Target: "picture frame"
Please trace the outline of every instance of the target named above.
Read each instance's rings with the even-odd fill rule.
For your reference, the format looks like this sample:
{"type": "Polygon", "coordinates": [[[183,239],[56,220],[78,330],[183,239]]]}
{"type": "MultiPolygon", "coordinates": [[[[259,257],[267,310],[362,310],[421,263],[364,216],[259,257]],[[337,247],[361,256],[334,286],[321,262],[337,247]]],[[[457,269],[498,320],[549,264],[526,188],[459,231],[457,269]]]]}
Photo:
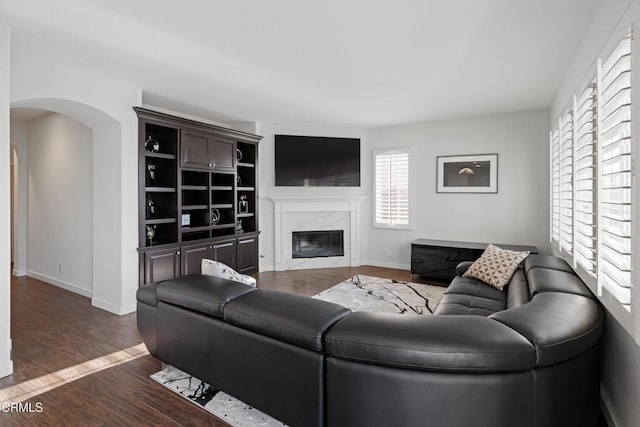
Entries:
{"type": "Polygon", "coordinates": [[[438,156],[436,160],[437,164],[437,184],[436,193],[498,193],[498,153],[492,153],[490,154],[456,155],[457,156],[438,156]]]}

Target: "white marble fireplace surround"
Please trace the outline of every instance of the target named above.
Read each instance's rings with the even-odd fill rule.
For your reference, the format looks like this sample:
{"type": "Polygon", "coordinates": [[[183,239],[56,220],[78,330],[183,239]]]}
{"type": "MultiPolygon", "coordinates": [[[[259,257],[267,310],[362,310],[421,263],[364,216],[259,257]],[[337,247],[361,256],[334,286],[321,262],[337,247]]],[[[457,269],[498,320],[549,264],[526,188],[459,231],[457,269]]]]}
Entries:
{"type": "Polygon", "coordinates": [[[360,202],[366,197],[362,196],[309,196],[305,197],[269,197],[274,203],[275,271],[295,269],[359,266],[360,242],[360,202]],[[330,230],[344,230],[344,256],[292,259],[292,232],[297,231],[327,231],[330,230]]]}

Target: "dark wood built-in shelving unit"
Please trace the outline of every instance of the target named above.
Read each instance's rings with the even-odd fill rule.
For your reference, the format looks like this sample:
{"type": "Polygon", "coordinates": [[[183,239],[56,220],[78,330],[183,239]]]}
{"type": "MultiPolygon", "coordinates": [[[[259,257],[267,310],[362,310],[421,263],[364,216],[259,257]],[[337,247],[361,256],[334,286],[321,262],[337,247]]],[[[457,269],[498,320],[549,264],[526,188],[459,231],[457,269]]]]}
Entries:
{"type": "Polygon", "coordinates": [[[141,108],[134,108],[139,118],[139,227],[140,285],[198,272],[202,258],[216,259],[245,274],[258,272],[258,144],[260,136],[176,117],[141,108]],[[155,232],[152,240],[148,236],[148,231],[155,232]]]}

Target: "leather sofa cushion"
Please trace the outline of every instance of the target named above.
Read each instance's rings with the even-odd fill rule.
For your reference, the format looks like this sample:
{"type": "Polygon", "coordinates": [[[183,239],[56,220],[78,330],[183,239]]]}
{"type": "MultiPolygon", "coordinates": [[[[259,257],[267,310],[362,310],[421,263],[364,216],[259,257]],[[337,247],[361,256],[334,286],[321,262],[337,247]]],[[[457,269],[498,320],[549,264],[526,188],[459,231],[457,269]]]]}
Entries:
{"type": "Polygon", "coordinates": [[[473,278],[455,277],[441,300],[436,308],[434,314],[439,315],[477,315],[486,317],[496,312],[506,308],[506,293],[473,278]]]}
{"type": "Polygon", "coordinates": [[[561,292],[579,295],[590,298],[594,297],[586,285],[572,272],[567,272],[554,269],[540,268],[531,268],[527,274],[531,298],[538,294],[546,292],[561,292]]]}
{"type": "Polygon", "coordinates": [[[323,335],[333,324],[348,314],[350,310],[340,305],[307,297],[269,290],[258,289],[228,303],[224,310],[224,321],[239,327],[286,342],[315,351],[320,351],[324,350],[323,335]]]}
{"type": "Polygon", "coordinates": [[[160,282],[154,282],[143,286],[138,289],[136,293],[137,302],[157,307],[158,303],[157,292],[157,288],[159,284],[163,283],[162,281],[160,282]]]}
{"type": "Polygon", "coordinates": [[[410,369],[461,372],[506,372],[526,370],[535,366],[535,349],[527,339],[507,326],[487,318],[475,316],[416,316],[369,312],[355,312],[340,321],[326,334],[325,341],[327,355],[339,358],[380,365],[410,369]]]}
{"type": "Polygon", "coordinates": [[[189,309],[212,316],[221,318],[223,315],[223,308],[231,300],[247,293],[255,291],[255,289],[251,287],[241,283],[217,277],[198,274],[193,274],[165,281],[158,285],[157,292],[157,298],[162,301],[189,309]]]}
{"type": "Polygon", "coordinates": [[[597,343],[602,332],[603,324],[603,317],[598,303],[592,299],[578,295],[555,292],[546,292],[536,295],[529,303],[517,308],[507,310],[494,314],[490,318],[500,322],[525,336],[536,348],[538,366],[548,366],[571,359],[587,351],[597,343]]]}
{"type": "Polygon", "coordinates": [[[459,263],[456,267],[456,275],[461,277],[469,268],[473,263],[475,261],[464,261],[459,263]]]}
{"type": "Polygon", "coordinates": [[[573,271],[569,265],[562,259],[554,256],[534,254],[530,254],[525,260],[524,263],[525,273],[528,273],[530,269],[535,268],[541,268],[552,269],[566,272],[573,273],[573,271]]]}
{"type": "Polygon", "coordinates": [[[507,293],[507,308],[515,308],[527,303],[530,301],[530,292],[526,277],[523,268],[518,268],[512,277],[508,286],[506,289],[507,293]]]}

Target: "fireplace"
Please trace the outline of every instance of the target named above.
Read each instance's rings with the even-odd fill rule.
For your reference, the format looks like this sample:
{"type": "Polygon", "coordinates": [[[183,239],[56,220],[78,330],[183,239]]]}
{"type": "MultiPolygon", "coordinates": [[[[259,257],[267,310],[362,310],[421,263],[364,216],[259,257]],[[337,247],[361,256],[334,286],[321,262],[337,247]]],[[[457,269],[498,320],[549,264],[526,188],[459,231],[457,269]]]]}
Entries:
{"type": "Polygon", "coordinates": [[[296,231],[292,232],[292,259],[307,258],[330,257],[340,257],[344,256],[344,234],[343,230],[322,230],[318,231],[296,231]]]}

